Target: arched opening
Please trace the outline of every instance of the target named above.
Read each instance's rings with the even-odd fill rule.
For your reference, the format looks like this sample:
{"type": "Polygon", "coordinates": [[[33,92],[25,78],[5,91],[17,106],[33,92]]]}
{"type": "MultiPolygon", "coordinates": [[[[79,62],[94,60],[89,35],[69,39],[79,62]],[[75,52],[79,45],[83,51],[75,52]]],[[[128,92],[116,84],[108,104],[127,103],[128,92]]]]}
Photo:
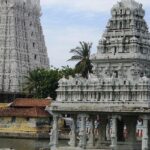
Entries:
{"type": "Polygon", "coordinates": [[[124,81],[124,85],[126,85],[126,81],[124,81]]]}
{"type": "Polygon", "coordinates": [[[120,13],[122,16],[122,10],[121,8],[120,13]]]}
{"type": "Polygon", "coordinates": [[[33,41],[33,48],[35,48],[35,43],[33,41]]]}
{"type": "Polygon", "coordinates": [[[118,71],[114,71],[115,74],[115,78],[118,78],[118,71]]]}
{"type": "Polygon", "coordinates": [[[117,52],[117,48],[118,47],[114,46],[114,56],[117,52]]]}
{"type": "Polygon", "coordinates": [[[31,35],[32,36],[35,34],[32,32],[31,35]]]}
{"type": "Polygon", "coordinates": [[[142,72],[140,73],[140,77],[142,77],[146,74],[143,72],[142,72]]]}
{"type": "Polygon", "coordinates": [[[127,28],[127,22],[128,21],[124,20],[124,28],[127,28]]]}
{"type": "Polygon", "coordinates": [[[120,22],[120,29],[122,29],[122,22],[120,22]]]}

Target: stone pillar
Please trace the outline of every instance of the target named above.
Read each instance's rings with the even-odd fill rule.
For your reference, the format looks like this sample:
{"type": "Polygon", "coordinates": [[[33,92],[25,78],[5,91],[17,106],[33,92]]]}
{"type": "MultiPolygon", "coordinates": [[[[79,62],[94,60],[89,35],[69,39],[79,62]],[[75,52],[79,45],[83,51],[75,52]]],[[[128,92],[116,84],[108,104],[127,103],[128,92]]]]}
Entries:
{"type": "Polygon", "coordinates": [[[86,121],[87,115],[83,114],[81,114],[80,116],[81,122],[80,120],[80,125],[79,138],[79,145],[77,145],[81,148],[85,149],[86,147],[87,142],[86,129],[86,121]]]}
{"type": "Polygon", "coordinates": [[[77,138],[76,140],[77,136],[77,116],[72,116],[72,120],[71,129],[70,136],[70,140],[68,144],[72,147],[76,147],[77,143],[77,138]]]}
{"type": "Polygon", "coordinates": [[[109,146],[113,149],[111,150],[116,150],[117,148],[117,116],[112,116],[112,128],[111,141],[111,146],[109,146]]]}
{"type": "Polygon", "coordinates": [[[149,139],[148,134],[148,119],[145,115],[143,118],[143,131],[142,144],[142,150],[148,150],[148,137],[149,139]]]}
{"type": "Polygon", "coordinates": [[[50,137],[50,144],[51,150],[57,150],[58,142],[58,117],[59,119],[58,114],[53,114],[53,126],[51,130],[50,137]]]}
{"type": "Polygon", "coordinates": [[[91,116],[93,117],[90,117],[90,130],[89,137],[87,145],[88,148],[93,148],[95,143],[94,129],[94,125],[95,117],[91,116]]]}

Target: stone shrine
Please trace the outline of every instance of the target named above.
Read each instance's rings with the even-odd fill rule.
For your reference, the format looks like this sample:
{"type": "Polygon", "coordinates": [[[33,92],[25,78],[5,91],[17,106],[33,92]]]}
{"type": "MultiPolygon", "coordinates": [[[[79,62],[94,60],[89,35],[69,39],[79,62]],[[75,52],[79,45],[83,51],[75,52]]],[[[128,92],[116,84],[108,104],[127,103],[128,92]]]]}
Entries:
{"type": "Polygon", "coordinates": [[[41,68],[49,68],[49,62],[42,29],[40,21],[41,11],[40,4],[40,0],[0,0],[0,94],[22,93],[23,86],[24,80],[24,76],[28,74],[29,71],[34,69],[38,67],[41,68]]]}
{"type": "Polygon", "coordinates": [[[148,30],[148,27],[144,19],[145,12],[141,5],[133,0],[122,0],[111,8],[111,18],[108,22],[106,29],[98,45],[97,53],[91,56],[91,58],[93,65],[93,74],[89,74],[89,79],[83,79],[80,75],[76,75],[75,78],[71,77],[68,79],[62,78],[59,82],[59,87],[57,90],[57,99],[48,110],[53,114],[54,120],[53,129],[51,133],[51,145],[52,149],[71,150],[88,149],[92,150],[99,149],[126,150],[150,150],[150,141],[149,137],[150,133],[150,69],[150,34],[148,30]],[[58,118],[64,114],[69,114],[72,118],[72,124],[70,136],[70,141],[68,147],[58,147],[58,118]],[[136,133],[138,119],[141,120],[142,126],[142,136],[141,140],[137,140],[136,133]],[[100,125],[98,128],[98,137],[94,131],[94,122],[99,116],[100,125]],[[88,120],[90,121],[91,127],[90,133],[87,135],[86,126],[88,120]],[[110,140],[106,135],[106,130],[108,125],[110,125],[110,140]],[[80,126],[78,134],[77,132],[77,121],[80,120],[80,126]]]}

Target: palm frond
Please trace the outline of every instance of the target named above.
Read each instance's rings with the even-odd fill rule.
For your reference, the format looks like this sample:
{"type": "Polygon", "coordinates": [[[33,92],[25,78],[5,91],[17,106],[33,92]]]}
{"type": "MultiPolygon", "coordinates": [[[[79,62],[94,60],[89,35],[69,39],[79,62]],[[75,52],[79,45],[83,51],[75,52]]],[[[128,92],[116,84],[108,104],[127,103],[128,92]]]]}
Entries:
{"type": "Polygon", "coordinates": [[[81,48],[74,48],[76,49],[72,49],[71,48],[70,53],[78,54],[76,55],[82,56],[83,54],[83,50],[82,52],[81,48]]]}
{"type": "Polygon", "coordinates": [[[81,60],[83,58],[80,56],[74,55],[76,56],[72,56],[68,61],[74,61],[81,60]]]}
{"type": "Polygon", "coordinates": [[[75,66],[75,72],[77,73],[81,73],[83,77],[87,78],[88,74],[88,72],[92,72],[92,65],[90,59],[90,54],[92,46],[92,43],[87,43],[83,41],[84,42],[79,42],[80,46],[81,47],[76,47],[75,49],[71,49],[70,52],[74,54],[69,60],[74,61],[78,61],[76,65],[75,66]]]}

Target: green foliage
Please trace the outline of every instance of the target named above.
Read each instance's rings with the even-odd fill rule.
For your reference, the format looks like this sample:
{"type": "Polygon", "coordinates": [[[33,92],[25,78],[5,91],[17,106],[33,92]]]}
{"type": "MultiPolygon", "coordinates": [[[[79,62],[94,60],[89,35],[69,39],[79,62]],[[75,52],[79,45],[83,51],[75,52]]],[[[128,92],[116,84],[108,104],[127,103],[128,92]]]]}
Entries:
{"type": "Polygon", "coordinates": [[[75,70],[71,68],[68,66],[62,66],[62,69],[59,70],[61,77],[65,76],[63,77],[68,78],[70,77],[68,76],[74,76],[75,74],[75,70]]]}
{"type": "Polygon", "coordinates": [[[80,42],[80,47],[77,47],[71,50],[70,52],[74,54],[69,60],[74,61],[78,61],[78,62],[75,66],[75,73],[79,73],[83,75],[82,76],[85,78],[88,78],[88,73],[92,73],[92,64],[90,59],[90,55],[92,46],[92,43],[80,42]]]}
{"type": "Polygon", "coordinates": [[[71,68],[70,69],[68,65],[67,67],[62,67],[62,69],[52,68],[48,70],[44,69],[37,69],[30,72],[28,76],[25,76],[26,80],[25,86],[24,87],[24,91],[28,94],[32,95],[36,98],[45,98],[49,96],[50,96],[54,99],[55,99],[57,95],[56,94],[56,90],[58,87],[58,83],[59,79],[63,77],[63,76],[68,77],[70,75],[74,75],[74,69],[71,68]]]}

